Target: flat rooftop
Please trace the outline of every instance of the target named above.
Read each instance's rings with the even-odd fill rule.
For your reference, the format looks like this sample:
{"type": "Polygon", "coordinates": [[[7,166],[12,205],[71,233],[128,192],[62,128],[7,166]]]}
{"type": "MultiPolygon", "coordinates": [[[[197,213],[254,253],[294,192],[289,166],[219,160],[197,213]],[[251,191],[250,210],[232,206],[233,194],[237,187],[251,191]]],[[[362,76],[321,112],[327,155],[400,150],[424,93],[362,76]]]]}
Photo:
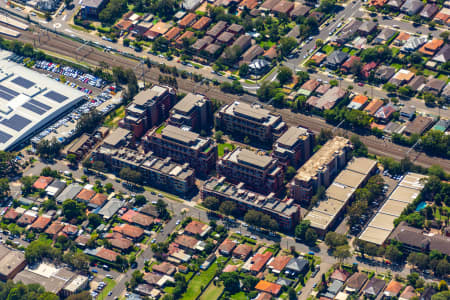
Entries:
{"type": "Polygon", "coordinates": [[[294,146],[297,142],[298,140],[302,139],[306,139],[309,134],[308,135],[308,131],[306,128],[298,127],[289,127],[288,130],[281,135],[276,142],[280,145],[283,146],[290,147],[294,146]]]}
{"type": "Polygon", "coordinates": [[[377,164],[376,160],[366,158],[362,157],[357,157],[359,158],[352,158],[348,163],[346,167],[346,169],[352,171],[366,175],[370,173],[376,166],[377,164]]]}
{"type": "Polygon", "coordinates": [[[396,216],[389,215],[382,213],[378,212],[372,220],[369,225],[369,227],[381,228],[382,229],[389,230],[393,230],[394,228],[394,220],[398,217],[396,216]]]}
{"type": "Polygon", "coordinates": [[[168,125],[162,130],[161,135],[165,138],[167,138],[180,143],[187,145],[193,145],[199,142],[199,135],[186,129],[186,130],[183,129],[172,125],[168,125]]]}
{"type": "Polygon", "coordinates": [[[335,183],[333,183],[327,188],[326,193],[326,195],[328,199],[332,198],[333,199],[338,200],[342,202],[347,202],[356,190],[354,188],[339,184],[335,183]]]}
{"type": "Polygon", "coordinates": [[[13,54],[8,51],[0,50],[0,150],[10,150],[28,138],[34,133],[51,121],[57,118],[84,99],[85,94],[75,89],[54,80],[42,74],[27,68],[14,62],[7,60],[13,54]]]}
{"type": "Polygon", "coordinates": [[[258,104],[249,104],[237,101],[236,101],[231,104],[224,106],[221,110],[224,114],[232,115],[246,119],[250,121],[267,125],[272,125],[276,123],[281,117],[270,112],[269,110],[262,108],[262,106],[258,104]]]}
{"type": "Polygon", "coordinates": [[[389,199],[390,200],[386,201],[382,208],[378,211],[381,213],[385,214],[399,217],[405,208],[407,207],[408,203],[389,199]]]}
{"type": "Polygon", "coordinates": [[[379,245],[383,244],[384,242],[390,234],[392,230],[386,230],[378,228],[371,227],[367,227],[363,232],[359,238],[362,240],[373,243],[379,245]]]}
{"type": "Polygon", "coordinates": [[[350,145],[350,141],[348,139],[338,136],[337,136],[330,140],[326,143],[299,169],[296,175],[296,179],[308,182],[312,178],[316,176],[319,169],[324,167],[330,163],[333,160],[337,153],[339,153],[346,147],[350,145]]]}
{"type": "Polygon", "coordinates": [[[311,228],[312,227],[317,228],[323,230],[327,229],[332,219],[331,217],[330,219],[330,215],[317,211],[311,211],[306,215],[304,219],[310,221],[311,228]]]}
{"type": "Polygon", "coordinates": [[[363,174],[348,170],[349,169],[343,169],[338,175],[333,182],[337,183],[350,187],[355,188],[355,189],[360,187],[362,183],[366,178],[368,174],[363,174]]]}
{"type": "Polygon", "coordinates": [[[201,105],[201,104],[206,102],[206,98],[202,95],[198,94],[188,93],[185,97],[180,100],[174,107],[173,110],[184,115],[190,113],[193,109],[195,107],[201,105]]]}
{"type": "Polygon", "coordinates": [[[270,165],[273,160],[271,156],[264,155],[260,155],[254,152],[247,149],[237,148],[232,152],[225,158],[237,164],[242,164],[258,168],[259,169],[265,169],[270,165]]]}
{"type": "Polygon", "coordinates": [[[420,190],[413,189],[402,186],[397,186],[397,187],[392,193],[389,197],[389,199],[391,199],[399,201],[408,203],[412,203],[419,195],[420,194],[420,190]]]}
{"type": "Polygon", "coordinates": [[[402,186],[411,188],[419,190],[422,190],[424,186],[424,181],[429,177],[427,176],[422,174],[412,173],[408,173],[402,180],[399,185],[402,186]]]}

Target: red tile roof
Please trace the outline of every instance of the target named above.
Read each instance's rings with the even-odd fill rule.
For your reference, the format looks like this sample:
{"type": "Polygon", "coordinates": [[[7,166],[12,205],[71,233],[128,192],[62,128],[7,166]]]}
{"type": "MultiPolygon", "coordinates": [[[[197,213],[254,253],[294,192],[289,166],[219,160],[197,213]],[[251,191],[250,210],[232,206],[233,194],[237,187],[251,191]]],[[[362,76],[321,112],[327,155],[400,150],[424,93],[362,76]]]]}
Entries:
{"type": "Polygon", "coordinates": [[[239,244],[233,251],[233,256],[236,256],[244,258],[248,257],[248,255],[252,252],[253,248],[249,245],[243,244],[239,244]]]}
{"type": "Polygon", "coordinates": [[[190,236],[188,236],[183,234],[178,236],[177,236],[174,242],[180,245],[181,246],[191,249],[195,249],[194,248],[198,242],[198,240],[190,236]]]}
{"type": "Polygon", "coordinates": [[[27,214],[23,214],[17,221],[17,224],[28,225],[32,223],[36,220],[36,218],[38,217],[27,214]]]}
{"type": "Polygon", "coordinates": [[[78,231],[78,227],[74,225],[70,224],[66,224],[62,230],[62,232],[68,235],[75,235],[78,231]]]}
{"type": "Polygon", "coordinates": [[[197,235],[195,234],[202,235],[208,228],[209,230],[209,225],[203,223],[195,220],[192,220],[185,228],[185,232],[195,235],[197,235]]]}
{"type": "Polygon", "coordinates": [[[109,239],[109,241],[113,247],[123,250],[126,250],[132,247],[133,243],[130,239],[124,238],[111,238],[113,239],[109,239]]]}
{"type": "Polygon", "coordinates": [[[270,268],[276,271],[281,272],[289,262],[292,258],[293,257],[280,255],[276,257],[269,263],[269,268],[270,268]]]}
{"type": "Polygon", "coordinates": [[[350,275],[347,271],[343,270],[336,269],[329,278],[336,280],[341,280],[339,281],[345,282],[348,278],[350,275]]]}
{"type": "Polygon", "coordinates": [[[31,226],[32,229],[42,230],[46,228],[51,221],[51,218],[49,217],[43,216],[39,216],[31,226]]]}
{"type": "Polygon", "coordinates": [[[238,265],[233,265],[227,264],[229,265],[226,265],[222,272],[224,273],[229,272],[234,272],[238,270],[238,265]]]}
{"type": "Polygon", "coordinates": [[[53,180],[53,178],[51,177],[40,176],[34,183],[33,186],[33,188],[38,189],[45,189],[53,180]]]}
{"type": "Polygon", "coordinates": [[[92,204],[99,206],[101,206],[106,202],[107,198],[107,196],[103,194],[99,193],[97,193],[89,202],[92,204]]]}
{"type": "Polygon", "coordinates": [[[16,212],[14,208],[10,208],[4,215],[3,218],[10,220],[16,220],[18,218],[19,214],[20,213],[16,212]]]}
{"type": "Polygon", "coordinates": [[[155,272],[164,273],[162,274],[171,275],[176,272],[176,268],[173,264],[166,262],[162,262],[161,264],[155,265],[152,266],[152,270],[155,272]]]}
{"type": "Polygon", "coordinates": [[[264,280],[260,280],[256,286],[255,285],[255,289],[260,291],[269,293],[273,295],[273,296],[277,296],[280,292],[281,288],[281,285],[269,282],[264,280]]]}
{"type": "Polygon", "coordinates": [[[123,224],[119,226],[115,226],[113,229],[113,231],[121,233],[126,236],[130,237],[134,239],[138,239],[139,238],[144,234],[144,230],[142,228],[135,226],[127,224],[123,224]]]}
{"type": "Polygon", "coordinates": [[[45,233],[51,235],[55,235],[57,234],[64,228],[64,224],[61,223],[56,221],[57,222],[53,222],[45,231],[45,233]]]}
{"type": "Polygon", "coordinates": [[[251,261],[251,264],[250,271],[258,273],[258,272],[262,271],[264,267],[270,259],[272,257],[272,253],[269,251],[268,251],[263,254],[258,253],[254,255],[251,261]]]}
{"type": "Polygon", "coordinates": [[[232,250],[236,247],[236,243],[233,241],[229,239],[225,239],[219,247],[218,250],[228,254],[231,254],[232,250]]]}
{"type": "Polygon", "coordinates": [[[153,224],[154,220],[152,217],[148,216],[133,210],[128,210],[126,213],[121,216],[121,219],[129,223],[133,223],[144,227],[151,226],[149,225],[153,224]]]}
{"type": "Polygon", "coordinates": [[[115,262],[117,256],[119,256],[119,253],[116,252],[105,248],[99,248],[96,254],[97,257],[104,259],[108,261],[115,262]]]}
{"type": "Polygon", "coordinates": [[[86,202],[88,202],[95,196],[96,192],[92,190],[82,189],[79,193],[76,198],[86,202]]]}

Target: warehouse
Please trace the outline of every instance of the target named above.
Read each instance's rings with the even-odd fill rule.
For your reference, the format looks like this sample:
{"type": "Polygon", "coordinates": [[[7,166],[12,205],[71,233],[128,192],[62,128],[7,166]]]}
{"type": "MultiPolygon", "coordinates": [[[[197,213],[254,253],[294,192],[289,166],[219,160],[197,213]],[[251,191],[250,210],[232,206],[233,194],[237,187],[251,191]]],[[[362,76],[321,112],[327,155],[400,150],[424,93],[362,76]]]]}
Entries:
{"type": "Polygon", "coordinates": [[[37,132],[42,127],[60,116],[84,99],[84,93],[56,81],[44,75],[29,69],[13,62],[8,59],[13,53],[6,51],[0,51],[0,150],[9,150],[16,147],[37,132]]]}

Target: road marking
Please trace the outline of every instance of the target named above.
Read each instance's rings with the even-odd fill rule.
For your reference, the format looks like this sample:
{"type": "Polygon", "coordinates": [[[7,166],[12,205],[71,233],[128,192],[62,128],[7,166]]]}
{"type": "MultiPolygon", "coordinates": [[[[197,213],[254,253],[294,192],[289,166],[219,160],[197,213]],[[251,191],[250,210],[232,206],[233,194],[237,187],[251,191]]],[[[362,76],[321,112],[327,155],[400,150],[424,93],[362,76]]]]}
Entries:
{"type": "Polygon", "coordinates": [[[65,15],[62,17],[62,21],[65,21],[67,16],[68,15],[65,15]]]}
{"type": "Polygon", "coordinates": [[[48,24],[48,22],[43,20],[40,20],[39,22],[44,24],[48,24]]]}
{"type": "Polygon", "coordinates": [[[54,26],[52,27],[56,28],[60,28],[62,26],[61,23],[56,23],[52,25],[54,26]]]}
{"type": "Polygon", "coordinates": [[[71,33],[73,33],[73,31],[69,29],[66,28],[65,31],[71,33]]]}

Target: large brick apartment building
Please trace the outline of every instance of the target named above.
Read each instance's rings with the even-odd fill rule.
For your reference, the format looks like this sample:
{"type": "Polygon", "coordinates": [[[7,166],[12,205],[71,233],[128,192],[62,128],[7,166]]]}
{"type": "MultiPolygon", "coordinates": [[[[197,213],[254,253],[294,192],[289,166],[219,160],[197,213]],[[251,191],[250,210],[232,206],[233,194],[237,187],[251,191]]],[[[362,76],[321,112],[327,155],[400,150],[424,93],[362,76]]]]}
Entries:
{"type": "Polygon", "coordinates": [[[272,156],[278,160],[280,164],[285,167],[290,166],[297,167],[301,164],[307,161],[310,157],[312,153],[314,145],[314,134],[306,128],[298,127],[289,127],[276,141],[273,146],[272,156]]]}
{"type": "Polygon", "coordinates": [[[141,173],[145,183],[158,188],[180,195],[187,195],[195,188],[195,177],[194,170],[186,163],[182,165],[173,162],[170,157],[160,158],[154,156],[152,152],[142,153],[132,149],[126,148],[114,149],[103,147],[98,147],[93,153],[92,157],[96,160],[102,160],[113,172],[118,174],[122,168],[127,167],[132,169],[141,173]]]}
{"type": "Polygon", "coordinates": [[[168,121],[169,124],[180,127],[185,126],[190,127],[193,131],[198,132],[209,129],[212,123],[212,116],[211,101],[203,95],[189,93],[175,105],[171,111],[168,121]]]}
{"type": "Polygon", "coordinates": [[[271,143],[281,136],[288,126],[282,120],[281,115],[272,113],[258,104],[249,104],[236,101],[224,106],[216,113],[215,117],[217,126],[227,132],[236,133],[242,136],[247,136],[265,143],[271,143]]]}
{"type": "Polygon", "coordinates": [[[262,193],[267,194],[271,192],[278,192],[283,184],[284,173],[282,167],[278,166],[277,160],[267,155],[263,154],[261,155],[252,151],[238,147],[232,152],[228,153],[217,162],[217,172],[218,174],[227,178],[231,182],[237,183],[242,182],[253,189],[262,193]]]}
{"type": "Polygon", "coordinates": [[[198,134],[186,129],[181,128],[168,124],[170,125],[164,125],[158,128],[155,128],[147,133],[144,139],[144,146],[147,151],[151,150],[156,155],[162,157],[171,157],[175,162],[182,163],[187,163],[201,175],[206,175],[210,170],[214,169],[217,158],[217,146],[212,139],[202,137],[198,134]]]}
{"type": "Polygon", "coordinates": [[[308,204],[314,194],[319,186],[328,187],[340,170],[344,168],[351,155],[352,145],[350,141],[343,137],[336,136],[323,145],[297,172],[297,173],[289,185],[290,196],[298,202],[302,202],[308,204]]]}
{"type": "Polygon", "coordinates": [[[201,194],[202,200],[209,196],[215,197],[220,201],[230,201],[234,202],[243,215],[247,210],[252,209],[263,212],[269,215],[277,221],[280,229],[288,231],[293,229],[298,224],[300,217],[300,207],[294,203],[293,199],[289,199],[281,200],[275,197],[274,193],[270,193],[269,195],[264,195],[253,192],[243,188],[243,182],[236,185],[231,184],[225,181],[225,177],[215,178],[214,177],[207,180],[201,188],[201,194]]]}
{"type": "Polygon", "coordinates": [[[125,117],[119,123],[120,127],[130,130],[133,134],[135,138],[139,138],[143,136],[146,131],[158,124],[162,123],[169,115],[170,110],[176,102],[176,93],[174,89],[168,87],[158,86],[156,85],[151,88],[140,92],[135,96],[133,101],[125,108],[125,117]]]}

